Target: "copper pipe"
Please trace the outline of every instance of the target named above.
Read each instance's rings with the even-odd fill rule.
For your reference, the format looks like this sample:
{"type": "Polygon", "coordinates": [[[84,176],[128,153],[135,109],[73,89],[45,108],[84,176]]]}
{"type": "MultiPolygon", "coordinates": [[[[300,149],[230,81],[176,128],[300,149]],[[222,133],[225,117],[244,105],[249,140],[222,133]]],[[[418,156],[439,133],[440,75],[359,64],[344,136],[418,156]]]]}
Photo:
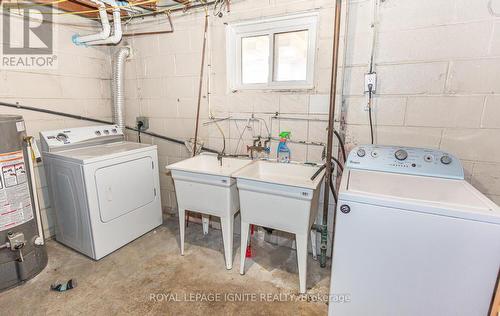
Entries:
{"type": "Polygon", "coordinates": [[[205,18],[204,31],[203,45],[202,52],[202,58],[200,74],[199,85],[198,96],[197,109],[195,129],[195,133],[193,149],[193,156],[197,155],[196,154],[197,141],[198,137],[199,123],[200,112],[203,83],[204,70],[205,64],[206,46],[207,42],[208,22],[208,18],[209,16],[207,11],[205,18]]]}
{"type": "MultiPolygon", "coordinates": [[[[204,71],[206,46],[207,41],[208,21],[208,12],[207,10],[205,17],[204,33],[202,53],[202,58],[200,74],[199,88],[196,119],[195,128],[195,135],[193,145],[193,157],[196,156],[197,144],[199,125],[199,121],[201,102],[201,98],[203,82],[204,71]]],[[[188,225],[189,221],[190,212],[188,210],[185,215],[186,217],[186,225],[188,225]]]]}
{"type": "Polygon", "coordinates": [[[339,54],[340,31],[341,23],[341,14],[342,0],[336,0],[335,12],[334,31],[332,65],[331,84],[330,99],[327,146],[326,163],[325,185],[323,207],[323,230],[321,244],[321,249],[320,266],[324,268],[326,266],[327,244],[326,246],[327,240],[327,233],[329,201],[329,193],[332,171],[332,155],[333,147],[334,125],[334,120],[336,105],[337,79],[339,54]]]}

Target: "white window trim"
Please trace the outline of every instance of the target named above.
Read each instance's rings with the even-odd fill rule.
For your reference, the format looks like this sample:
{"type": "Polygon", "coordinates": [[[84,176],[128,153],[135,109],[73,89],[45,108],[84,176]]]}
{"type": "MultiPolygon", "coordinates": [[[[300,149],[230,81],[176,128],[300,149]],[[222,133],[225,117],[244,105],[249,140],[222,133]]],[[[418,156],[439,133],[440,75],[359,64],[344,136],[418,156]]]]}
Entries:
{"type": "Polygon", "coordinates": [[[314,75],[316,56],[316,51],[317,33],[319,14],[318,12],[297,14],[271,18],[254,20],[228,24],[226,28],[227,67],[228,83],[228,87],[230,91],[244,90],[285,90],[314,89],[314,75]],[[307,79],[304,81],[273,81],[274,75],[274,35],[280,33],[297,31],[309,29],[309,40],[307,68],[307,79]],[[241,40],[243,37],[258,36],[262,36],[267,34],[270,38],[269,75],[268,82],[263,84],[243,84],[241,73],[241,40]]]}

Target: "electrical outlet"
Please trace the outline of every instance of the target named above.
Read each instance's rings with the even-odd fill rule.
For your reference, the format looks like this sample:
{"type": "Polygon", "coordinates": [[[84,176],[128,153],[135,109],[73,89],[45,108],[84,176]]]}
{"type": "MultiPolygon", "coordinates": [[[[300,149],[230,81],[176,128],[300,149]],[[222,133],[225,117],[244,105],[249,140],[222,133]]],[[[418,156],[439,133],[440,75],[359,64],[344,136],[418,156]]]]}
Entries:
{"type": "Polygon", "coordinates": [[[136,127],[139,127],[137,126],[141,125],[140,130],[141,131],[145,131],[149,129],[149,119],[148,117],[144,117],[140,116],[142,117],[136,117],[136,127]],[[142,126],[141,124],[142,123],[142,126]]]}
{"type": "Polygon", "coordinates": [[[370,91],[370,84],[371,86],[371,92],[374,93],[376,92],[377,86],[377,74],[375,73],[368,73],[366,74],[365,75],[365,83],[364,85],[365,93],[369,93],[370,91]]]}
{"type": "Polygon", "coordinates": [[[135,55],[135,53],[136,53],[131,44],[127,43],[126,43],[125,47],[129,48],[129,55],[127,59],[134,59],[135,55]]]}

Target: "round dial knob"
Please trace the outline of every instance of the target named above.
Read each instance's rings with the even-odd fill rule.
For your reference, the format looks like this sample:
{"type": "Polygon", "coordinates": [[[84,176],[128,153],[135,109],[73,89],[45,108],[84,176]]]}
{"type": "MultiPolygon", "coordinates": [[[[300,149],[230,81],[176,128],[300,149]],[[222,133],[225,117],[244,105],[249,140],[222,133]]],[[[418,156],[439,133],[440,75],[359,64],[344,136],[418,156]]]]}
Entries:
{"type": "Polygon", "coordinates": [[[66,134],[61,133],[57,135],[56,138],[58,141],[65,142],[69,139],[68,138],[66,134]]]}
{"type": "Polygon", "coordinates": [[[445,155],[440,158],[442,159],[440,159],[443,164],[448,165],[452,163],[452,158],[450,156],[446,155],[445,155]]]}
{"type": "Polygon", "coordinates": [[[361,148],[362,149],[358,149],[357,154],[359,157],[364,157],[366,155],[366,151],[365,150],[361,148]]]}
{"type": "Polygon", "coordinates": [[[408,154],[407,151],[406,151],[402,149],[395,151],[395,155],[396,159],[400,160],[401,161],[406,160],[408,158],[408,154]]]}
{"type": "Polygon", "coordinates": [[[427,162],[431,162],[435,159],[434,158],[432,154],[427,154],[424,156],[424,160],[427,162]]]}

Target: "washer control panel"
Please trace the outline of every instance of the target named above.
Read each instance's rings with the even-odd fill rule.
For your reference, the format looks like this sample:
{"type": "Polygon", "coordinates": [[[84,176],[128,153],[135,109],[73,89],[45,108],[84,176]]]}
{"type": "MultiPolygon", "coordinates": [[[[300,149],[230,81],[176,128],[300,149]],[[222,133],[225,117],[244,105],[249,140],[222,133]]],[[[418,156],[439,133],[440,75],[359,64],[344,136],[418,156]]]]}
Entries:
{"type": "Polygon", "coordinates": [[[104,126],[95,126],[72,128],[62,130],[46,131],[40,133],[40,137],[43,151],[50,151],[50,149],[63,148],[82,143],[93,142],[104,142],[110,139],[123,138],[124,136],[122,129],[115,125],[106,125],[104,126]]]}
{"type": "Polygon", "coordinates": [[[459,159],[449,153],[438,150],[430,149],[393,146],[364,145],[353,149],[350,153],[346,164],[347,168],[406,174],[456,179],[464,179],[464,172],[463,167],[459,159]]]}

